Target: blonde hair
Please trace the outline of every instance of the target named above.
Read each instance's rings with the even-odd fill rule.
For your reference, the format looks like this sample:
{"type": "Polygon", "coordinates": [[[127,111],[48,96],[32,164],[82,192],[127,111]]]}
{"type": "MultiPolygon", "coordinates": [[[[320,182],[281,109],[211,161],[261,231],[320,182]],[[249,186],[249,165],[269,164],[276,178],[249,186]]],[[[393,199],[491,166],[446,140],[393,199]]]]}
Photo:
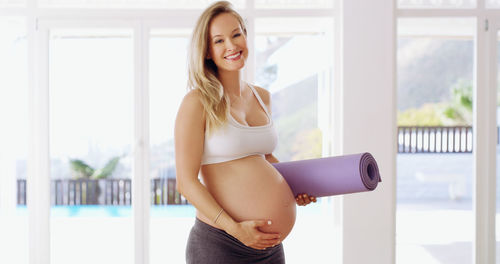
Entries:
{"type": "Polygon", "coordinates": [[[238,21],[246,37],[247,31],[242,17],[235,11],[230,3],[226,1],[218,1],[209,6],[201,15],[198,19],[194,28],[190,45],[188,65],[188,90],[198,90],[201,95],[201,100],[205,111],[206,123],[206,129],[209,133],[223,125],[227,120],[227,116],[229,113],[229,98],[224,92],[223,87],[217,76],[217,67],[211,59],[207,59],[209,44],[209,27],[212,20],[217,16],[224,13],[231,13],[238,21]]]}

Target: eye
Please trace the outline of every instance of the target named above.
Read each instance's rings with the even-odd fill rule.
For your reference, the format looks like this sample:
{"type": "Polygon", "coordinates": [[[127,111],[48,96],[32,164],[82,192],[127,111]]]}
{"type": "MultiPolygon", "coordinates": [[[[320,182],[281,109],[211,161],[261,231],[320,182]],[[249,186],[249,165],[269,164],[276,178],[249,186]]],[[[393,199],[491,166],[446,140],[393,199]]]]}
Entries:
{"type": "Polygon", "coordinates": [[[223,40],[221,39],[219,39],[215,41],[216,45],[218,43],[222,43],[223,40]]]}
{"type": "Polygon", "coordinates": [[[241,36],[241,33],[237,33],[232,37],[237,37],[241,36]]]}

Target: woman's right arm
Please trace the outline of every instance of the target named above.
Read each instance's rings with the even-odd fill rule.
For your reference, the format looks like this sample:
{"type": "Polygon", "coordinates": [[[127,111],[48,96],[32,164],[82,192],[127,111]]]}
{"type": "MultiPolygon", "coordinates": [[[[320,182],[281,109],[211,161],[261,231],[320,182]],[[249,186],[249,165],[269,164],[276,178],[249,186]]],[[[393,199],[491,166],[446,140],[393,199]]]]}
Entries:
{"type": "MultiPolygon", "coordinates": [[[[204,215],[208,217],[213,223],[222,208],[204,186],[198,179],[198,174],[200,169],[204,146],[205,124],[204,110],[200,100],[200,96],[196,90],[191,90],[184,98],[178,111],[175,126],[174,136],[175,140],[175,154],[176,170],[177,190],[194,206],[204,215]]],[[[262,220],[248,221],[238,223],[229,215],[224,211],[218,217],[215,225],[237,238],[246,245],[256,248],[264,248],[269,247],[275,244],[279,241],[279,234],[263,233],[258,230],[257,227],[266,225],[267,221],[262,220]]]]}
{"type": "MultiPolygon", "coordinates": [[[[191,90],[184,98],[178,111],[175,126],[174,136],[175,140],[175,153],[177,190],[192,204],[206,216],[213,221],[222,208],[198,179],[198,174],[200,169],[204,143],[204,127],[205,125],[204,110],[196,90],[191,90]]],[[[226,215],[220,215],[217,221],[217,225],[225,230],[230,230],[235,228],[236,222],[226,215]]]]}

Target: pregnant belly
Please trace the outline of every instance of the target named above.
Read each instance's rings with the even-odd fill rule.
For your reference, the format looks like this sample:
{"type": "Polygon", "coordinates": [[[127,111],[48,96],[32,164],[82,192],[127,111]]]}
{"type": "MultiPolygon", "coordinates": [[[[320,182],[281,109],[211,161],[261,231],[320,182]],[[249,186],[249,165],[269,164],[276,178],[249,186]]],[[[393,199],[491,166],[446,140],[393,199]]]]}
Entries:
{"type": "MultiPolygon", "coordinates": [[[[276,232],[281,234],[282,241],[291,231],[294,225],[296,216],[296,204],[292,193],[288,185],[281,175],[266,160],[262,159],[257,163],[250,166],[244,166],[249,164],[240,164],[230,167],[239,169],[236,174],[234,170],[225,168],[217,171],[220,173],[203,173],[203,179],[205,184],[214,197],[227,213],[232,216],[235,221],[239,222],[247,220],[272,220],[272,225],[259,228],[264,232],[276,232]]],[[[254,160],[246,163],[253,163],[257,160],[254,160]]]]}

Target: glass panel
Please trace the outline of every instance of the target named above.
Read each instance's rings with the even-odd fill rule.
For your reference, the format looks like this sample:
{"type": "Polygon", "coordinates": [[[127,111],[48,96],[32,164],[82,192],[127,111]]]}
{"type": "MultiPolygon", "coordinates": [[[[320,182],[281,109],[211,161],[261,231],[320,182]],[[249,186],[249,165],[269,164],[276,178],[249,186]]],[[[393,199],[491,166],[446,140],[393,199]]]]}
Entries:
{"type": "Polygon", "coordinates": [[[0,0],[0,8],[7,7],[22,7],[26,6],[27,2],[26,0],[0,0]]]}
{"type": "Polygon", "coordinates": [[[0,133],[0,177],[0,235],[0,263],[10,263],[14,260],[20,264],[28,263],[28,216],[26,204],[26,181],[29,132],[28,93],[27,36],[25,19],[16,17],[0,17],[0,59],[0,106],[0,122],[2,126],[0,133]]]}
{"type": "MultiPolygon", "coordinates": [[[[496,187],[496,246],[496,263],[500,264],[500,157],[499,152],[500,154],[500,147],[499,140],[497,137],[497,154],[496,164],[497,168],[496,187]]],[[[497,70],[496,68],[497,74],[497,136],[500,137],[500,128],[499,130],[500,124],[500,31],[497,31],[497,70]]]]}
{"type": "Polygon", "coordinates": [[[255,0],[255,7],[265,9],[302,9],[325,8],[333,8],[334,4],[334,0],[313,0],[309,1],[299,0],[255,0]]]}
{"type": "MultiPolygon", "coordinates": [[[[98,0],[100,1],[92,0],[38,0],[38,2],[40,7],[55,8],[160,8],[183,9],[201,9],[216,1],[217,0],[150,0],[146,1],[142,0],[98,0]]],[[[245,8],[245,0],[229,0],[237,8],[245,8]]]]}
{"type": "Polygon", "coordinates": [[[398,8],[441,8],[445,9],[449,8],[451,9],[476,8],[476,0],[398,0],[398,8]]]}
{"type": "MultiPolygon", "coordinates": [[[[278,131],[279,142],[274,154],[280,161],[297,160],[322,157],[323,153],[322,126],[323,115],[328,113],[327,103],[321,102],[327,97],[324,91],[332,89],[329,77],[332,71],[332,67],[334,44],[332,40],[333,19],[279,18],[268,18],[256,20],[256,36],[255,41],[256,53],[256,84],[270,91],[272,95],[272,115],[278,131]]],[[[289,237],[283,242],[285,249],[287,263],[325,263],[332,260],[331,247],[332,241],[321,241],[324,243],[309,243],[305,241],[317,241],[317,234],[321,233],[323,237],[334,237],[333,228],[333,206],[331,198],[320,198],[317,204],[304,207],[298,207],[296,223],[289,237]],[[304,252],[316,252],[313,254],[304,254],[304,252]]]]}
{"type": "Polygon", "coordinates": [[[396,263],[422,263],[461,264],[472,263],[472,243],[474,235],[474,215],[472,209],[473,160],[472,149],[472,124],[474,37],[475,20],[458,18],[434,19],[425,18],[417,19],[401,18],[398,22],[397,68],[398,76],[398,131],[396,238],[396,263]]]}
{"type": "Polygon", "coordinates": [[[486,8],[500,8],[500,0],[486,0],[486,8]]]}
{"type": "Polygon", "coordinates": [[[150,228],[151,264],[170,263],[185,263],[185,250],[188,236],[195,219],[195,208],[186,201],[175,189],[176,183],[174,148],[174,128],[175,118],[182,99],[187,91],[187,51],[191,29],[168,30],[162,29],[153,29],[150,36],[150,78],[150,160],[152,197],[150,228]]]}
{"type": "Polygon", "coordinates": [[[134,64],[133,35],[132,30],[118,29],[68,29],[51,31],[49,43],[50,136],[51,186],[51,260],[53,264],[80,263],[133,263],[133,226],[131,208],[131,189],[133,126],[134,64]]]}

